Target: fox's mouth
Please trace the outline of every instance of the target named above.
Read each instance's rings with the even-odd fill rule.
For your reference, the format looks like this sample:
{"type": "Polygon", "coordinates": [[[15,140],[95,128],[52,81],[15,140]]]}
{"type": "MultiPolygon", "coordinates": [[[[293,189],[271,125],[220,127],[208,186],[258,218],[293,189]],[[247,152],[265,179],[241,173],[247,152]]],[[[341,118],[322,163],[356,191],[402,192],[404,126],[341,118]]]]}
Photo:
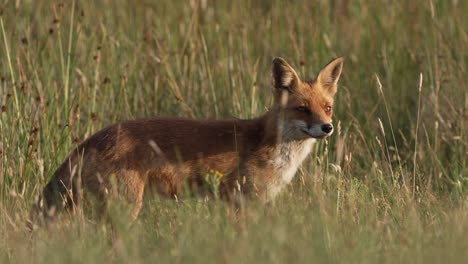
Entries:
{"type": "Polygon", "coordinates": [[[323,139],[331,135],[331,133],[327,134],[324,133],[320,135],[315,135],[311,134],[309,130],[305,128],[302,128],[301,131],[307,135],[312,138],[319,139],[323,139]]]}

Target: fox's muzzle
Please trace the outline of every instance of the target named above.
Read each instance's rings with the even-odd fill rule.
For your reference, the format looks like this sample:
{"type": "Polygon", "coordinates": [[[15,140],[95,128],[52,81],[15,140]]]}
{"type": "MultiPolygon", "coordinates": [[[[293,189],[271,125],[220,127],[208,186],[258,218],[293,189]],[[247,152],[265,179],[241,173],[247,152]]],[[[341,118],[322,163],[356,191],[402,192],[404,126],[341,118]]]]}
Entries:
{"type": "Polygon", "coordinates": [[[327,134],[331,134],[333,131],[333,125],[331,124],[323,124],[321,128],[323,132],[325,132],[327,134]]]}

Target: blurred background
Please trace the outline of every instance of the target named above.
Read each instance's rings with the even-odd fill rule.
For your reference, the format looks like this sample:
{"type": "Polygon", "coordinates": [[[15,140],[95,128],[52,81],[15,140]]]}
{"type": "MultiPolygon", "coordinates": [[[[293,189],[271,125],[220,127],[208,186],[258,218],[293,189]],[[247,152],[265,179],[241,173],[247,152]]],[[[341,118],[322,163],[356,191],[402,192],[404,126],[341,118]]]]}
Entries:
{"type": "Polygon", "coordinates": [[[38,262],[54,259],[96,262],[108,258],[125,262],[155,260],[176,262],[189,261],[240,262],[377,262],[418,262],[466,259],[468,228],[468,86],[465,80],[468,64],[468,2],[433,0],[401,1],[380,0],[262,1],[212,1],[208,0],[174,1],[17,1],[0,3],[0,107],[0,256],[6,261],[35,257],[38,262]],[[121,238],[117,244],[109,242],[110,225],[75,221],[61,225],[50,236],[44,229],[27,241],[23,225],[32,202],[57,167],[77,144],[101,128],[120,120],[157,116],[178,116],[198,118],[251,118],[262,114],[271,104],[271,60],[277,56],[285,57],[304,79],[313,79],[320,68],[334,57],[345,56],[345,64],[335,104],[334,124],[339,130],[326,142],[321,142],[307,160],[290,188],[269,208],[254,204],[244,220],[233,219],[222,203],[208,203],[192,200],[181,203],[149,200],[139,223],[117,225],[121,238]]]}

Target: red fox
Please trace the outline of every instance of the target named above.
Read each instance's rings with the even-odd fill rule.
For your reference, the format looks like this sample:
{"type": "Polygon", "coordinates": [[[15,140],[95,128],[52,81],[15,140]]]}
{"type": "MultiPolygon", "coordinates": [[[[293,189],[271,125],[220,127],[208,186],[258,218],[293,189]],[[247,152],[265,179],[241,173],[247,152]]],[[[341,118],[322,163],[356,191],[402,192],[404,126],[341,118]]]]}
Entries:
{"type": "Polygon", "coordinates": [[[221,197],[228,200],[255,198],[265,202],[270,201],[291,181],[300,165],[310,151],[314,141],[330,136],[333,132],[332,118],[334,97],[337,90],[337,83],[342,72],[343,58],[337,58],[328,63],[318,74],[315,80],[309,81],[301,80],[295,70],[282,58],[274,58],[272,66],[274,103],[269,110],[260,117],[249,120],[232,119],[228,120],[195,120],[180,118],[156,118],[123,122],[112,125],[94,134],[76,148],[56,171],[44,189],[39,204],[42,211],[46,212],[51,209],[73,208],[79,204],[83,198],[91,196],[102,205],[106,205],[114,179],[120,188],[117,193],[132,205],[131,216],[136,219],[142,206],[143,195],[146,190],[151,190],[162,196],[176,198],[185,185],[196,191],[204,181],[204,177],[211,169],[225,176],[220,179],[219,192],[221,197]]]}

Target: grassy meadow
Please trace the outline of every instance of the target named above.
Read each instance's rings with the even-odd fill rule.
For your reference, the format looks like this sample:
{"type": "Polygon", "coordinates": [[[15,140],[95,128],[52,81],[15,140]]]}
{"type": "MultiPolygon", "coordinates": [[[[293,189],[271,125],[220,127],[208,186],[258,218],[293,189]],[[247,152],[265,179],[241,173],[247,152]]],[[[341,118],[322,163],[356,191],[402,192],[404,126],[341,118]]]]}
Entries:
{"type": "Polygon", "coordinates": [[[93,1],[89,0],[47,1],[1,1],[0,10],[0,263],[31,263],[98,262],[136,263],[464,263],[468,258],[468,83],[468,2],[456,0],[375,1],[369,0],[226,1],[222,0],[180,1],[93,1]],[[131,225],[118,209],[110,212],[114,224],[93,221],[80,214],[58,221],[54,226],[29,232],[25,225],[32,203],[54,171],[77,144],[104,126],[122,120],[162,115],[201,118],[251,118],[264,112],[271,103],[271,61],[276,55],[286,58],[303,78],[313,78],[319,69],[334,57],[344,56],[346,60],[335,104],[334,124],[337,129],[331,138],[318,144],[304,163],[291,185],[268,207],[252,202],[241,216],[233,215],[224,202],[193,199],[172,201],[147,196],[140,218],[131,225]]]}

